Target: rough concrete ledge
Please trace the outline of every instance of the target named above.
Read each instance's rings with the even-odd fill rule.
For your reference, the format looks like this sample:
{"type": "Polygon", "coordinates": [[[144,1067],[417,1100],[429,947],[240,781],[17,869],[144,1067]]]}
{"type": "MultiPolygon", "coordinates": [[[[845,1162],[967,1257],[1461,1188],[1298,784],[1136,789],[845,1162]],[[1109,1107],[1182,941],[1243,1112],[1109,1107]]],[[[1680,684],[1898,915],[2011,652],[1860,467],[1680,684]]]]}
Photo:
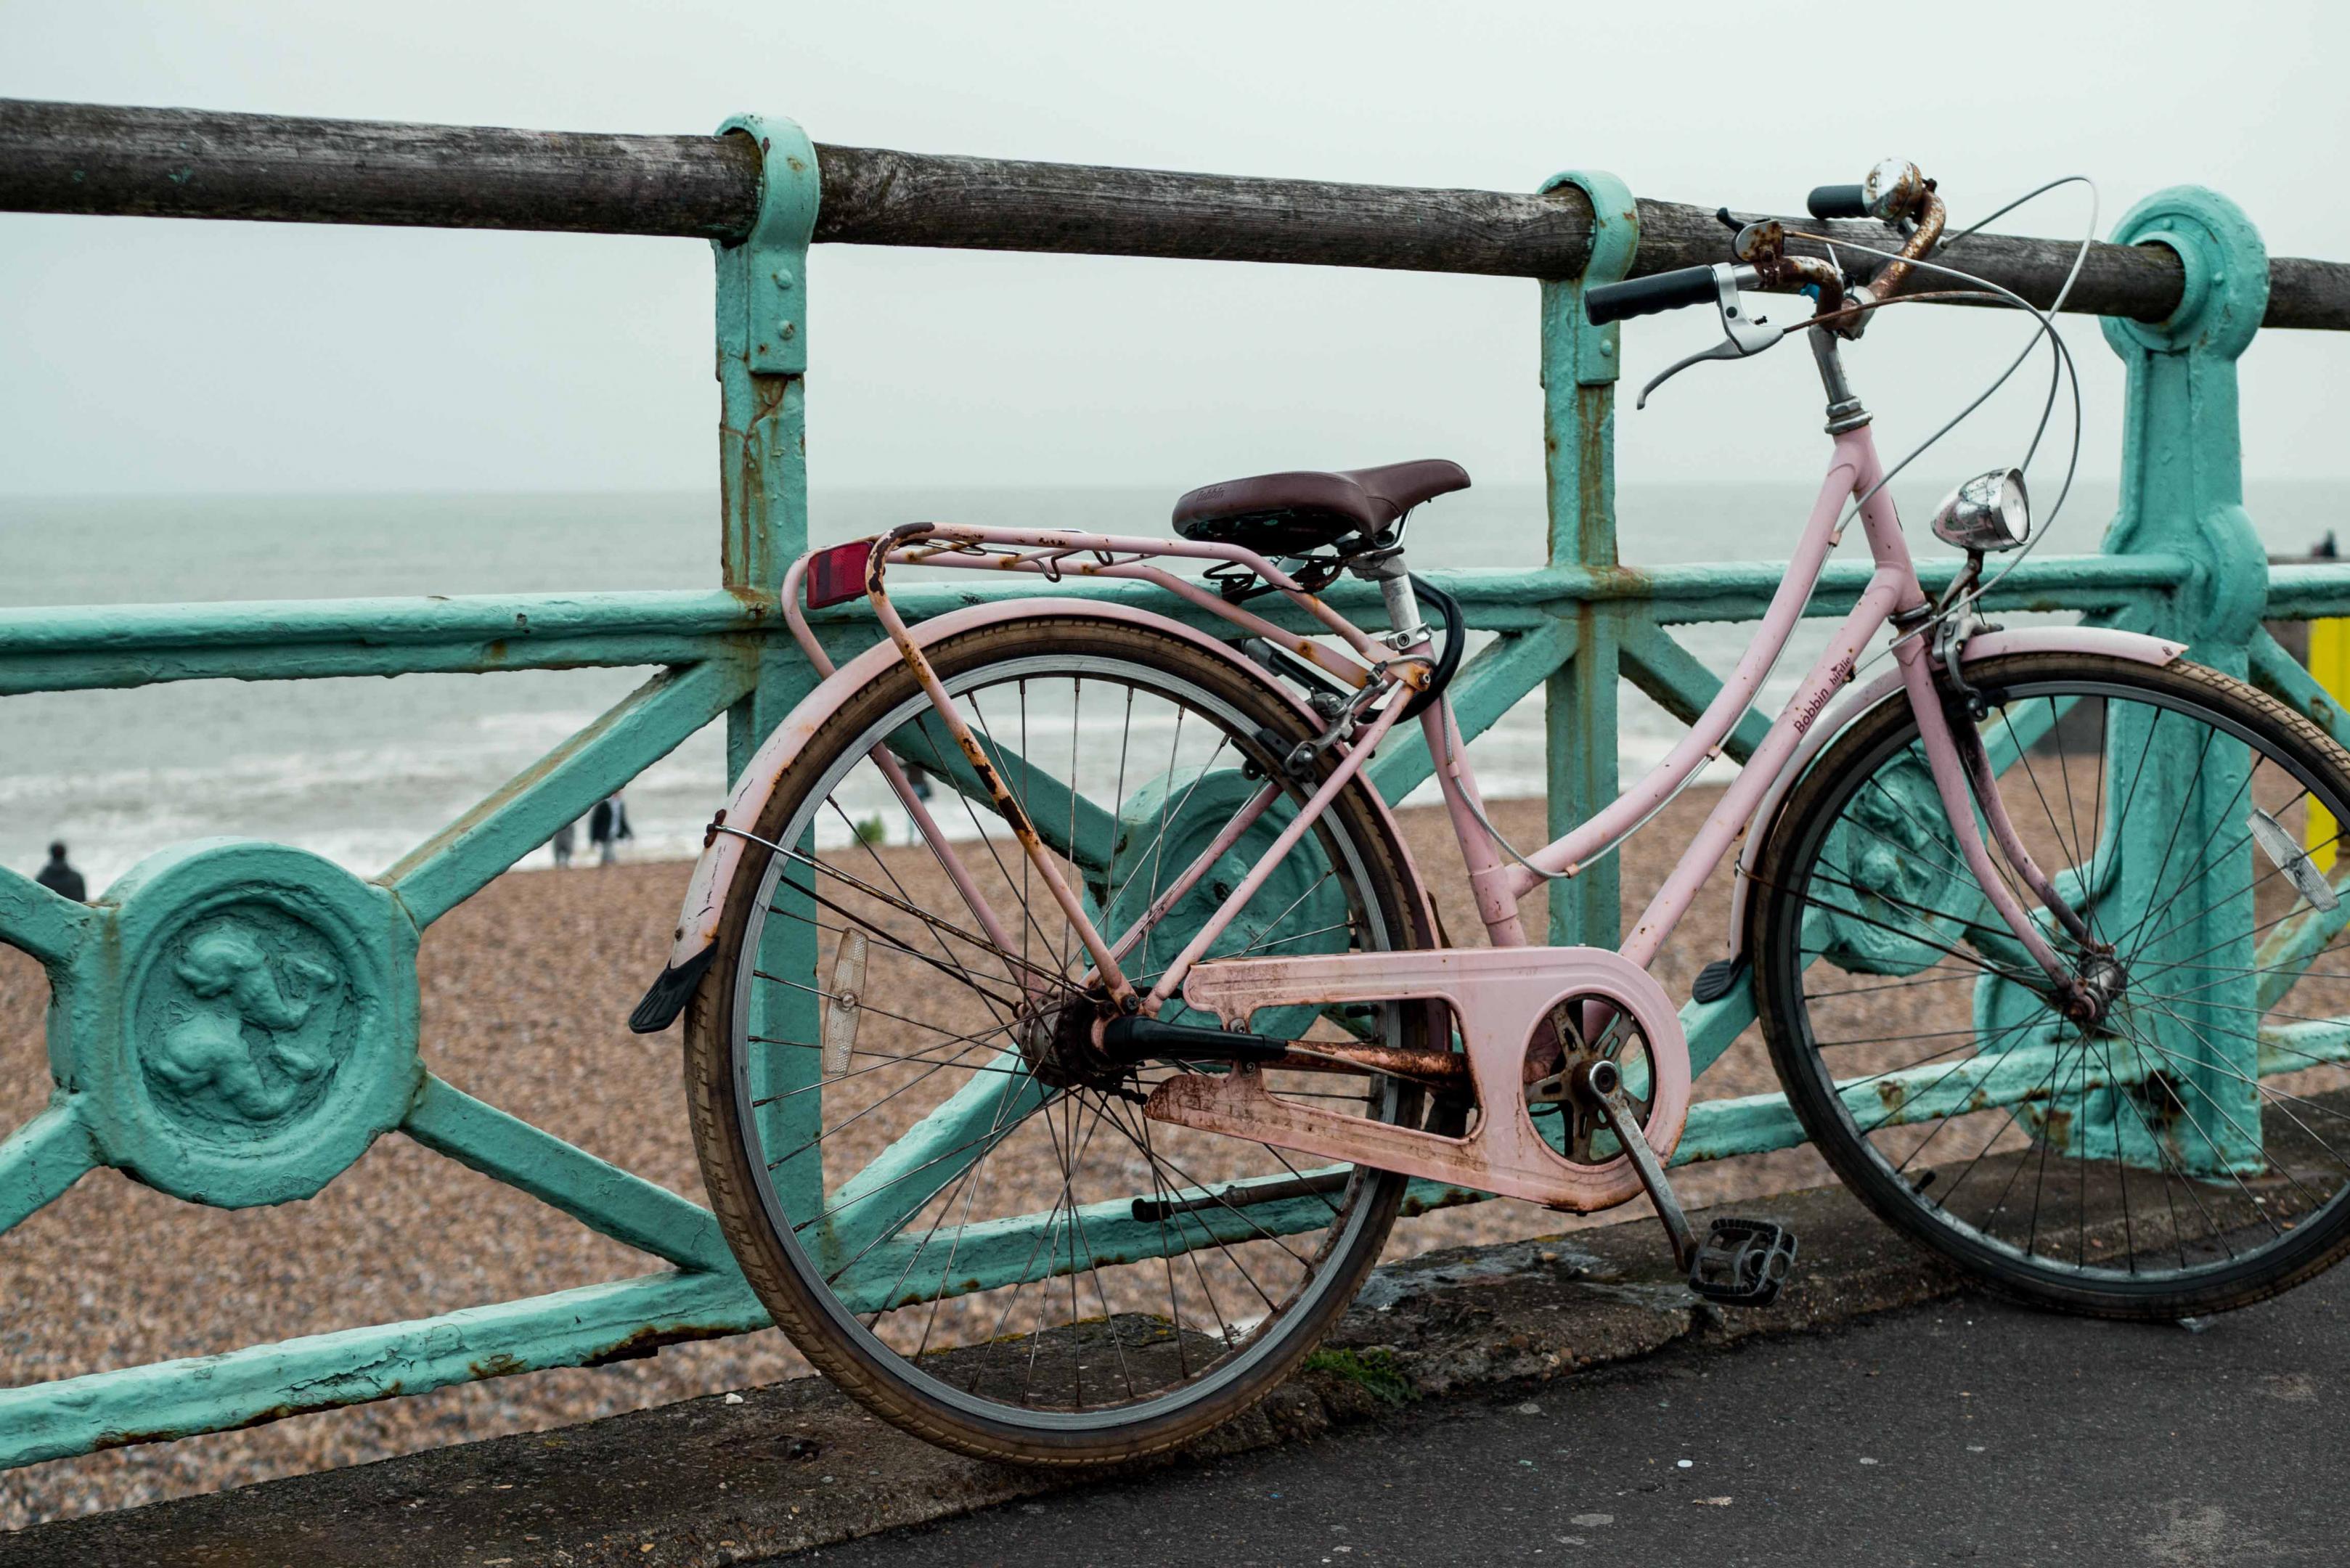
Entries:
{"type": "MultiPolygon", "coordinates": [[[[932,1449],[874,1419],[820,1379],[806,1378],[536,1433],[473,1443],[0,1535],[0,1563],[316,1568],[338,1565],[521,1568],[547,1564],[686,1568],[742,1563],[1082,1484],[1084,1479],[981,1463],[932,1449]]],[[[1378,1271],[1308,1369],[1252,1413],[1169,1464],[1313,1437],[1340,1424],[1377,1418],[1408,1399],[1525,1385],[1648,1355],[1684,1338],[1717,1342],[1812,1329],[1954,1293],[1958,1279],[1906,1246],[1843,1191],[1827,1188],[1737,1206],[1794,1226],[1803,1249],[1792,1284],[1767,1311],[1725,1313],[1694,1297],[1673,1278],[1655,1221],[1643,1219],[1537,1241],[1437,1252],[1378,1271]]]]}

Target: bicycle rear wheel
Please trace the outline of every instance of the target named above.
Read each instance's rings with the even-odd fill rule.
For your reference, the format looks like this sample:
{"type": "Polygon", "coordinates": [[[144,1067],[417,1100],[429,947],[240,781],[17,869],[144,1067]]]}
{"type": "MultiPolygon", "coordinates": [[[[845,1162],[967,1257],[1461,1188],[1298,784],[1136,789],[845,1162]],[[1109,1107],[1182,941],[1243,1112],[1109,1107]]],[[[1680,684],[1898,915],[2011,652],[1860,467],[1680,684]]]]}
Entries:
{"type": "MultiPolygon", "coordinates": [[[[2086,1025],[2062,1015],[2048,981],[2004,926],[1965,867],[1929,776],[1908,704],[1898,698],[1866,713],[1815,761],[1777,816],[1759,861],[1747,936],[1761,1023],[1791,1103],[1830,1165],[1880,1216],[1989,1285],[2043,1305],[2099,1315],[2163,1320],[2245,1305],[2303,1281],[2350,1251],[2350,964],[2341,935],[2350,911],[2320,874],[2350,815],[2350,756],[2306,720],[2243,684],[2200,667],[2049,653],[1987,661],[1966,671],[1987,706],[1980,725],[2010,820],[2111,956],[2111,1007],[2086,1025]]],[[[2078,967],[2098,961],[2014,887],[2053,944],[2078,967]]]]}
{"type": "MultiPolygon", "coordinates": [[[[686,1071],[698,1147],[713,1206],[754,1288],[804,1355],[880,1416],[924,1438],[981,1457],[1051,1464],[1108,1463],[1177,1445],[1249,1407],[1310,1351],[1378,1256],[1404,1192],[1402,1177],[1345,1167],[1309,1169],[1269,1147],[1145,1120],[1139,1103],[1175,1066],[1111,1067],[1055,1025],[1088,967],[1085,951],[906,669],[893,665],[818,729],[751,832],[785,852],[755,848],[730,894],[715,960],[688,1013],[686,1071]],[[882,749],[924,770],[941,844],[916,831],[873,760],[882,749]],[[950,853],[971,873],[1011,940],[992,942],[944,870],[950,853]]],[[[984,628],[930,649],[935,670],[1108,940],[1134,933],[1121,967],[1146,989],[1312,791],[1295,782],[1190,893],[1158,906],[1309,726],[1254,670],[1170,635],[1123,622],[1070,618],[984,628]]],[[[1244,909],[1211,956],[1385,950],[1433,941],[1406,858],[1366,785],[1346,790],[1244,909]]],[[[1274,1072],[1274,1092],[1418,1126],[1426,1113],[1419,1088],[1367,1074],[1274,1072]]],[[[1386,1005],[1327,1018],[1308,1008],[1259,1015],[1261,1033],[1421,1043],[1423,1010],[1386,1005]]]]}

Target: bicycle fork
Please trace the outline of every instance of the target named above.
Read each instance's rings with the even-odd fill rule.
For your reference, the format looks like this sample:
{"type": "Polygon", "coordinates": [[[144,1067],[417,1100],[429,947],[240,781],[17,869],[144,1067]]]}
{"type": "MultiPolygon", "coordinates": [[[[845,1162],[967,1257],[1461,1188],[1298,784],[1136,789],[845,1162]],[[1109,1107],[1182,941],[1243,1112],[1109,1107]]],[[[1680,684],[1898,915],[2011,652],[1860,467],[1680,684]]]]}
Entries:
{"type": "Polygon", "coordinates": [[[1996,784],[1987,748],[1970,711],[1951,715],[1952,703],[1976,701],[1970,688],[1963,699],[1940,680],[1922,639],[1908,638],[1893,649],[1917,721],[1931,776],[1965,864],[2006,927],[2051,983],[2053,998],[2064,1016],[2085,1028],[2099,1021],[2122,988],[2123,978],[2114,961],[2110,947],[2095,939],[2084,917],[2064,898],[2020,838],[1996,784]],[[2022,881],[2087,956],[2077,967],[2059,954],[2012,890],[1991,857],[1991,843],[2022,881]],[[1991,842],[1986,843],[1976,812],[1990,827],[1991,842]]]}
{"type": "MultiPolygon", "coordinates": [[[[1931,775],[1965,862],[2008,929],[2048,977],[2060,1010],[2084,1026],[2095,1023],[2122,988],[2122,978],[2108,946],[2096,940],[2081,914],[2064,898],[2020,838],[1998,789],[1987,749],[1971,715],[1952,716],[1950,708],[1959,696],[1946,691],[1919,639],[1898,643],[1895,651],[1918,721],[1931,775]],[[2078,971],[2060,956],[2014,896],[1991,858],[1992,845],[2057,923],[2090,955],[2078,971]],[[1991,831],[1988,844],[1976,820],[1978,809],[1991,831]]],[[[1677,1263],[1701,1296],[1742,1304],[1764,1304],[1773,1298],[1796,1257],[1795,1238],[1771,1221],[1718,1217],[1701,1242],[1677,1200],[1659,1155],[1648,1143],[1616,1064],[1604,1058],[1575,1063],[1554,1085],[1597,1114],[1627,1156],[1665,1230],[1677,1263]]]]}

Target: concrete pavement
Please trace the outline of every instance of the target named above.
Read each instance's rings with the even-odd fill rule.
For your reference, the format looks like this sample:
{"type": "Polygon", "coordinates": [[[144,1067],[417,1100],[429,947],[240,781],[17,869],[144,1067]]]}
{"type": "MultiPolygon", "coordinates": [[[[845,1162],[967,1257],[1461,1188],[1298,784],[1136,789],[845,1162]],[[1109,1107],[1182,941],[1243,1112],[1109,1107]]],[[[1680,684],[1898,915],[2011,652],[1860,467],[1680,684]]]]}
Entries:
{"type": "Polygon", "coordinates": [[[1305,1373],[1190,1454],[1118,1480],[1093,1480],[962,1460],[885,1427],[813,1378],[0,1535],[0,1563],[296,1568],[736,1568],[748,1563],[1115,1564],[1552,1563],[2192,1564],[2350,1562],[2349,1271],[2195,1333],[2042,1317],[1969,1296],[1839,1190],[1820,1189],[1741,1206],[1792,1223],[1805,1253],[1781,1302],[1762,1313],[1717,1313],[1675,1283],[1652,1220],[1630,1220],[1544,1241],[1430,1254],[1376,1272],[1329,1343],[1339,1368],[1305,1373]]]}
{"type": "Polygon", "coordinates": [[[1219,1564],[1638,1563],[1772,1565],[1999,1563],[2034,1568],[2153,1564],[2189,1567],[2350,1563],[2350,1271],[2338,1271],[2279,1300],[2189,1329],[2105,1324],[2044,1315],[1967,1295],[1864,1319],[1825,1333],[1752,1339],[1726,1349],[1683,1343],[1653,1357],[1508,1395],[1423,1403],[1398,1422],[1020,1503],[788,1558],[838,1568],[910,1564],[1219,1564]]]}
{"type": "MultiPolygon", "coordinates": [[[[1083,1478],[965,1460],[883,1426],[819,1378],[800,1378],[538,1433],[518,1434],[0,1535],[0,1563],[55,1568],[236,1564],[238,1568],[720,1568],[1067,1490],[1083,1478]]],[[[1956,1282],[1899,1241],[1840,1189],[1789,1193],[1742,1207],[1789,1222],[1804,1239],[1804,1258],[1789,1287],[1770,1310],[1723,1315],[1678,1283],[1654,1220],[1630,1220],[1551,1241],[1434,1252],[1377,1271],[1326,1345],[1342,1370],[1306,1371],[1171,1465],[1179,1472],[1223,1454],[1307,1438],[1349,1424],[1389,1420],[1399,1389],[1429,1400],[1531,1385],[1643,1356],[1676,1343],[1788,1334],[1950,1293],[1956,1282]]]]}

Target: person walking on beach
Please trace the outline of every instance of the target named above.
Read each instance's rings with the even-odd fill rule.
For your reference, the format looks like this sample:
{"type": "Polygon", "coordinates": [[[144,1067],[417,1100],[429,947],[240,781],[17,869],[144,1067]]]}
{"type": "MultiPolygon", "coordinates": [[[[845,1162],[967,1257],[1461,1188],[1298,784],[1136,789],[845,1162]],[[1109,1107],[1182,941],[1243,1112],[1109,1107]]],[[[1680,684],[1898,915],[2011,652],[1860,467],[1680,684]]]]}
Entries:
{"type": "Polygon", "coordinates": [[[78,902],[86,902],[86,882],[82,875],[68,863],[68,846],[60,840],[48,845],[49,860],[36,876],[35,879],[39,885],[66,898],[78,902]]]}
{"type": "Polygon", "coordinates": [[[567,819],[556,831],[548,842],[552,852],[555,865],[557,868],[567,867],[571,864],[576,842],[577,822],[567,819]]]}
{"type": "Polygon", "coordinates": [[[608,866],[616,862],[619,841],[634,836],[621,795],[617,792],[597,804],[588,819],[588,841],[598,848],[599,865],[608,866]]]}

